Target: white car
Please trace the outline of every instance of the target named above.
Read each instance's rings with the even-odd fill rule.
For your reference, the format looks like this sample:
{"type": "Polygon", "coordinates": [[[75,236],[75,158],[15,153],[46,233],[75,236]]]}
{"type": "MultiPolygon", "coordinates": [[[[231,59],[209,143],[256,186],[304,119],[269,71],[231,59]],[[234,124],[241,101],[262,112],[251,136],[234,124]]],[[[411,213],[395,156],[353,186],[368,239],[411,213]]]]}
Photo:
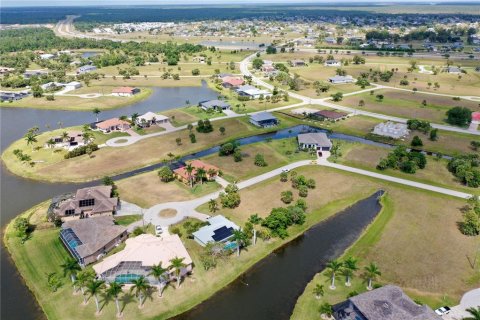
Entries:
{"type": "Polygon", "coordinates": [[[450,309],[451,310],[448,306],[443,306],[445,307],[441,307],[435,310],[435,312],[436,314],[441,316],[446,314],[450,313],[450,309]]]}
{"type": "Polygon", "coordinates": [[[155,227],[155,232],[156,236],[160,236],[163,232],[163,230],[162,226],[158,225],[156,226],[155,227]]]}
{"type": "Polygon", "coordinates": [[[282,169],[282,172],[287,173],[291,170],[289,169],[282,169]]]}

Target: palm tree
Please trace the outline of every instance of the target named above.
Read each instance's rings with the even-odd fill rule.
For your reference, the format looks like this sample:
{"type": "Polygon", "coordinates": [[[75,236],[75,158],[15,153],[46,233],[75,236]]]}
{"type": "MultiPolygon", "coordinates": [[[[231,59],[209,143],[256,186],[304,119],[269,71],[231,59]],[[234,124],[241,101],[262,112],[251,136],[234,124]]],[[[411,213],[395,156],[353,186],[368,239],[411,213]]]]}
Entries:
{"type": "Polygon", "coordinates": [[[326,302],[319,307],[319,311],[323,319],[331,317],[333,314],[333,310],[332,305],[326,302]]]}
{"type": "Polygon", "coordinates": [[[161,267],[161,262],[157,265],[153,265],[149,274],[156,278],[159,283],[159,289],[158,287],[159,297],[162,297],[163,288],[165,287],[166,282],[165,275],[168,271],[168,269],[161,267]]]}
{"type": "Polygon", "coordinates": [[[76,275],[78,271],[82,271],[81,270],[80,266],[75,259],[68,257],[65,261],[61,266],[63,270],[64,276],[69,275],[71,279],[73,285],[74,291],[76,291],[75,286],[76,275]]]}
{"type": "Polygon", "coordinates": [[[96,305],[97,315],[100,311],[100,307],[98,298],[98,294],[100,294],[104,288],[105,286],[105,282],[101,280],[93,280],[89,282],[88,282],[86,286],[86,291],[89,295],[94,297],[96,305]]]}
{"type": "Polygon", "coordinates": [[[215,213],[218,209],[218,204],[215,199],[210,199],[208,203],[209,209],[210,212],[215,213]]]}
{"type": "Polygon", "coordinates": [[[358,270],[358,268],[357,264],[358,260],[353,257],[347,257],[347,258],[343,263],[344,268],[343,271],[343,275],[346,276],[346,281],[345,285],[348,287],[352,286],[351,285],[351,276],[352,278],[354,272],[358,270]]]}
{"type": "Polygon", "coordinates": [[[121,317],[121,311],[119,303],[119,295],[122,291],[122,288],[124,285],[114,281],[108,284],[110,285],[106,291],[107,297],[111,297],[114,298],[116,306],[117,312],[117,317],[121,317]]]}
{"type": "Polygon", "coordinates": [[[187,265],[183,262],[184,258],[182,258],[176,257],[170,260],[171,266],[170,264],[170,269],[174,269],[177,282],[177,290],[180,286],[181,278],[182,278],[181,271],[183,267],[184,269],[187,265]]]}
{"type": "Polygon", "coordinates": [[[324,294],[324,286],[320,284],[316,284],[316,286],[314,288],[313,292],[315,295],[316,299],[320,299],[324,294]]]}
{"type": "Polygon", "coordinates": [[[365,275],[368,280],[368,283],[367,290],[372,290],[372,281],[376,279],[378,277],[376,276],[381,276],[381,273],[376,264],[372,262],[370,265],[366,266],[365,269],[365,275]]]}
{"type": "Polygon", "coordinates": [[[53,155],[53,150],[56,143],[55,142],[53,138],[50,138],[46,143],[48,147],[52,149],[52,153],[53,155]]]}
{"type": "Polygon", "coordinates": [[[61,136],[62,141],[67,141],[69,137],[69,135],[67,131],[64,131],[61,136]]]}
{"type": "MultiPolygon", "coordinates": [[[[261,223],[262,219],[262,218],[257,215],[259,214],[254,214],[249,217],[248,221],[254,225],[258,225],[261,223]]],[[[255,227],[253,229],[253,245],[257,244],[256,243],[257,231],[255,227]]]]}
{"type": "Polygon", "coordinates": [[[331,260],[333,261],[328,262],[326,266],[326,268],[330,270],[331,274],[331,282],[330,289],[334,290],[336,289],[335,284],[335,278],[337,273],[342,267],[343,263],[336,260],[331,260]]]}
{"type": "Polygon", "coordinates": [[[74,282],[76,286],[80,287],[82,294],[85,305],[87,303],[86,299],[85,290],[84,290],[87,284],[95,278],[95,274],[92,271],[88,270],[83,270],[77,273],[75,282],[74,282]]]}
{"type": "Polygon", "coordinates": [[[143,276],[138,277],[140,278],[134,279],[132,281],[132,287],[130,288],[130,292],[135,291],[135,296],[139,297],[139,308],[143,307],[144,297],[150,287],[145,277],[143,276]]]}
{"type": "Polygon", "coordinates": [[[461,320],[480,320],[480,307],[474,308],[475,307],[471,307],[465,310],[469,313],[470,313],[471,317],[465,317],[461,320]]]}
{"type": "Polygon", "coordinates": [[[98,116],[101,112],[101,110],[99,108],[95,107],[92,111],[96,117],[96,122],[99,122],[98,117],[98,116]]]}
{"type": "Polygon", "coordinates": [[[191,186],[192,189],[193,187],[193,172],[195,168],[190,164],[187,164],[185,167],[186,173],[187,171],[188,176],[191,186]]]}
{"type": "Polygon", "coordinates": [[[231,239],[237,243],[237,256],[239,256],[241,247],[242,247],[246,244],[247,240],[246,234],[241,230],[233,230],[233,235],[231,239]]]}
{"type": "Polygon", "coordinates": [[[91,132],[87,131],[82,133],[82,139],[84,143],[84,144],[88,144],[93,137],[93,134],[91,132]]]}
{"type": "Polygon", "coordinates": [[[32,145],[32,152],[33,150],[33,144],[38,142],[37,138],[36,140],[36,135],[32,133],[27,133],[27,135],[25,137],[26,143],[27,141],[27,146],[30,145],[32,145]]]}
{"type": "Polygon", "coordinates": [[[205,169],[202,167],[203,168],[198,168],[196,172],[196,178],[200,180],[201,184],[203,184],[203,181],[206,177],[206,173],[207,173],[205,169]]]}

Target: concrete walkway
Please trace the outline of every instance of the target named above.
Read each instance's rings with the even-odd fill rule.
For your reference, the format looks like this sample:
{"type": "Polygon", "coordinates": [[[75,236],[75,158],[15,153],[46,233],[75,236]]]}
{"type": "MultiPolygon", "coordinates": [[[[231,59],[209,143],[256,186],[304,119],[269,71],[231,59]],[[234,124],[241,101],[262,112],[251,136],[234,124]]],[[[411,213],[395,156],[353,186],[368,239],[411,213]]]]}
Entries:
{"type": "Polygon", "coordinates": [[[465,317],[472,316],[465,310],[471,308],[480,308],[480,288],[478,288],[465,293],[460,302],[460,304],[451,308],[451,312],[448,314],[443,316],[442,318],[448,320],[461,320],[465,317]]]}

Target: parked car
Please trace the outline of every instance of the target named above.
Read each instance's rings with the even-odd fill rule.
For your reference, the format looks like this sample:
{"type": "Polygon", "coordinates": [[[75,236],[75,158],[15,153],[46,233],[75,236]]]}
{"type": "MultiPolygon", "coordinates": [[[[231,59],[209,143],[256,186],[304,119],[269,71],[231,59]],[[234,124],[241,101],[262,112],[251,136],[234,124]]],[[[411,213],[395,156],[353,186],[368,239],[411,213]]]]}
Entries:
{"type": "Polygon", "coordinates": [[[282,172],[288,173],[290,170],[291,169],[282,169],[282,172]]]}
{"type": "Polygon", "coordinates": [[[163,232],[163,230],[162,226],[158,225],[156,226],[155,227],[155,232],[156,236],[160,236],[163,232]]]}
{"type": "Polygon", "coordinates": [[[435,310],[435,313],[441,316],[446,314],[450,313],[450,309],[451,310],[448,306],[445,306],[441,307],[435,310]]]}

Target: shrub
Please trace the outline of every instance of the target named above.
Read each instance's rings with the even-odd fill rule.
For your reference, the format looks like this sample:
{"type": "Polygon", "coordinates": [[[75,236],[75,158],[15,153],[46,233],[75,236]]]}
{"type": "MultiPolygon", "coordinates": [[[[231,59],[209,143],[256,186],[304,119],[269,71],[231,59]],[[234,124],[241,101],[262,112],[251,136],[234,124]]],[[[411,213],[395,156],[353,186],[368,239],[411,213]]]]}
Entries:
{"type": "Polygon", "coordinates": [[[235,162],[239,162],[242,161],[243,157],[242,153],[241,153],[240,149],[237,148],[234,153],[233,156],[235,162]]]}
{"type": "Polygon", "coordinates": [[[70,151],[64,155],[64,158],[67,159],[79,156],[86,154],[89,150],[93,152],[98,150],[99,149],[97,144],[93,143],[90,143],[90,144],[78,147],[70,151]]]}
{"type": "Polygon", "coordinates": [[[410,130],[417,130],[422,132],[426,134],[427,133],[432,129],[430,122],[421,120],[413,119],[407,121],[407,125],[410,130]]]}
{"type": "Polygon", "coordinates": [[[206,133],[212,132],[213,131],[213,127],[208,119],[204,120],[199,120],[196,128],[197,132],[206,133]]]}
{"type": "Polygon", "coordinates": [[[254,161],[254,163],[256,166],[263,167],[267,166],[267,164],[265,160],[263,155],[261,154],[256,154],[254,161]]]}
{"type": "Polygon", "coordinates": [[[411,173],[412,174],[416,172],[416,169],[421,169],[425,168],[427,161],[425,155],[419,152],[414,151],[408,152],[405,146],[397,146],[393,151],[388,154],[387,158],[382,158],[378,164],[376,169],[383,170],[388,168],[397,169],[407,173],[411,173]]]}
{"type": "Polygon", "coordinates": [[[174,175],[172,170],[167,166],[162,166],[158,171],[158,176],[159,176],[161,181],[166,182],[172,181],[174,179],[174,175]]]}
{"type": "Polygon", "coordinates": [[[480,185],[480,159],[479,155],[473,154],[468,155],[462,155],[454,158],[450,160],[447,167],[450,172],[463,183],[469,187],[478,188],[480,185]]]}
{"type": "Polygon", "coordinates": [[[419,136],[414,136],[411,142],[411,146],[416,147],[423,146],[423,143],[419,136]]]}
{"type": "Polygon", "coordinates": [[[290,190],[281,192],[281,201],[287,204],[291,203],[293,200],[293,194],[290,190]]]}
{"type": "Polygon", "coordinates": [[[194,133],[190,133],[189,136],[191,143],[196,143],[196,137],[194,133]]]}
{"type": "Polygon", "coordinates": [[[304,185],[302,185],[298,187],[299,192],[299,196],[302,197],[307,197],[308,195],[308,187],[304,185]]]}
{"type": "Polygon", "coordinates": [[[469,124],[471,122],[472,118],[472,111],[469,109],[465,107],[459,107],[457,106],[447,111],[446,116],[447,114],[447,122],[450,124],[460,126],[465,126],[469,124]]]}

